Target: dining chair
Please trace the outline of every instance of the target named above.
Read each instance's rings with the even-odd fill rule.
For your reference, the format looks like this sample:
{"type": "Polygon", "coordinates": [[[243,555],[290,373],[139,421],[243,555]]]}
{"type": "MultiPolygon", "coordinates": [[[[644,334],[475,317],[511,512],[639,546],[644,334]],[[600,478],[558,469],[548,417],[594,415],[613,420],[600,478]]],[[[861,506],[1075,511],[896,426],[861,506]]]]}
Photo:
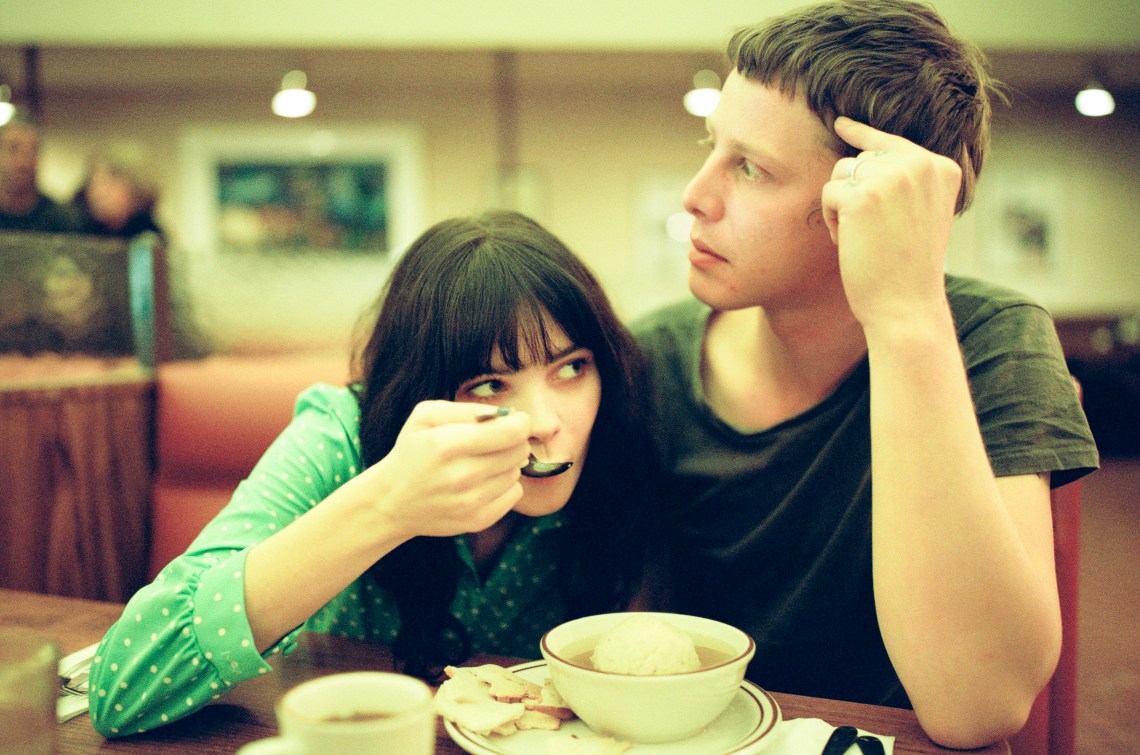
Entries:
{"type": "Polygon", "coordinates": [[[1081,482],[1075,481],[1051,490],[1051,501],[1054,529],[1054,549],[1063,634],[1059,661],[1053,676],[1036,700],[1025,727],[1009,741],[1012,755],[1075,755],[1076,725],[1077,645],[1078,633],[1081,482]]]}

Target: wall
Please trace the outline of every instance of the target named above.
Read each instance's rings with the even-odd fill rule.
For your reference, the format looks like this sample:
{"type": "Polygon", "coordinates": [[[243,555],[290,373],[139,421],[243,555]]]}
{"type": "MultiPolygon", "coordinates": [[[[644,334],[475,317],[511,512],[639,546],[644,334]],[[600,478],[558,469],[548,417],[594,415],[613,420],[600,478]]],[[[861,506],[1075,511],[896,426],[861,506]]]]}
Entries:
{"type": "MultiPolygon", "coordinates": [[[[694,144],[703,133],[702,123],[679,108],[686,80],[675,71],[692,69],[693,54],[579,56],[569,53],[520,57],[518,97],[518,157],[533,185],[527,208],[592,264],[626,318],[685,293],[683,269],[664,257],[684,251],[656,241],[659,230],[646,227],[646,204],[676,198],[705,153],[694,144]],[[607,65],[646,70],[636,85],[607,81],[607,65]],[[544,76],[543,68],[560,67],[558,77],[544,76]]],[[[1029,291],[1059,315],[1127,312],[1140,307],[1140,257],[1136,253],[1140,170],[1135,112],[1097,121],[1077,117],[1068,102],[1020,98],[996,121],[994,155],[984,174],[978,206],[958,221],[948,263],[950,270],[992,278],[1029,291]],[[1052,267],[1039,274],[994,266],[990,248],[996,220],[986,209],[987,191],[1000,195],[1005,185],[1032,186],[1040,175],[1057,196],[1052,267]]],[[[67,195],[79,181],[84,155],[95,142],[125,137],[142,140],[154,149],[167,182],[160,218],[172,233],[175,274],[185,281],[194,308],[219,348],[229,350],[344,349],[357,314],[372,300],[388,270],[385,261],[234,260],[185,242],[196,234],[186,226],[179,139],[189,124],[281,126],[268,111],[269,90],[218,86],[207,91],[174,87],[145,91],[131,90],[107,102],[80,91],[46,99],[43,183],[50,194],[67,195]]],[[[424,224],[496,204],[493,178],[498,160],[492,55],[484,52],[403,52],[383,69],[353,68],[339,85],[320,91],[317,113],[299,127],[409,123],[423,134],[424,224]]]]}
{"type": "Polygon", "coordinates": [[[1076,113],[1068,96],[1015,94],[1011,108],[996,111],[992,156],[983,170],[976,205],[958,221],[949,262],[951,270],[995,280],[1027,292],[1047,306],[1056,317],[1109,316],[1140,311],[1140,149],[1140,120],[1135,112],[1120,112],[1106,118],[1086,118],[1076,113]],[[1041,266],[1011,264],[995,258],[1002,202],[1012,196],[1040,200],[1040,205],[1051,211],[1053,223],[1048,260],[1041,266]]]}

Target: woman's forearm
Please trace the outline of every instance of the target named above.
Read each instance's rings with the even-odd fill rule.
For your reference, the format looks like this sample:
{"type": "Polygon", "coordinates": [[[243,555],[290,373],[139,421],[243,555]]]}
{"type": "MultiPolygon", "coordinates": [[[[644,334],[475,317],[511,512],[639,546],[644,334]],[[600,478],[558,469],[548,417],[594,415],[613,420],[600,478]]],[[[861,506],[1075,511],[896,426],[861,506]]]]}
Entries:
{"type": "Polygon", "coordinates": [[[245,600],[248,621],[258,649],[262,651],[272,646],[284,635],[303,623],[377,561],[407,539],[406,535],[397,534],[378,514],[368,500],[354,494],[354,484],[350,481],[317,506],[251,549],[246,559],[245,580],[245,600]]]}

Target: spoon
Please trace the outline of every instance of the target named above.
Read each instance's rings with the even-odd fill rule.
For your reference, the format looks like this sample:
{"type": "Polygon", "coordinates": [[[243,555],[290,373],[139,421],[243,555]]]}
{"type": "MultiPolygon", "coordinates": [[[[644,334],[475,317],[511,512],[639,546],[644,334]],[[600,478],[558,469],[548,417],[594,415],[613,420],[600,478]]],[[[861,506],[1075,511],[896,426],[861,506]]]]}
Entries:
{"type": "Polygon", "coordinates": [[[558,475],[566,471],[572,466],[573,462],[544,462],[537,459],[532,452],[526,465],[521,468],[521,475],[533,478],[546,478],[558,475]]]}
{"type": "MultiPolygon", "coordinates": [[[[541,462],[532,452],[526,465],[521,468],[521,475],[538,479],[556,476],[566,471],[572,466],[574,462],[541,462]]],[[[492,420],[498,417],[506,416],[512,410],[508,407],[498,407],[496,411],[476,417],[476,422],[483,422],[492,420]]]]}

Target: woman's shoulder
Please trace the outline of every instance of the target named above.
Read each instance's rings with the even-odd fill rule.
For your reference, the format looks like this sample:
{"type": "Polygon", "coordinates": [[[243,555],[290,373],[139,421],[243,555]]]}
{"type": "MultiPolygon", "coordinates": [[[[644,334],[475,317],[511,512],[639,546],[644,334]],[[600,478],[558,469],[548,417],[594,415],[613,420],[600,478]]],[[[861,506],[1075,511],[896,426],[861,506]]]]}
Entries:
{"type": "Polygon", "coordinates": [[[316,383],[301,391],[296,400],[294,410],[294,419],[309,422],[334,423],[342,427],[346,434],[356,438],[359,434],[360,412],[358,399],[350,386],[339,386],[326,383],[316,383]]]}

